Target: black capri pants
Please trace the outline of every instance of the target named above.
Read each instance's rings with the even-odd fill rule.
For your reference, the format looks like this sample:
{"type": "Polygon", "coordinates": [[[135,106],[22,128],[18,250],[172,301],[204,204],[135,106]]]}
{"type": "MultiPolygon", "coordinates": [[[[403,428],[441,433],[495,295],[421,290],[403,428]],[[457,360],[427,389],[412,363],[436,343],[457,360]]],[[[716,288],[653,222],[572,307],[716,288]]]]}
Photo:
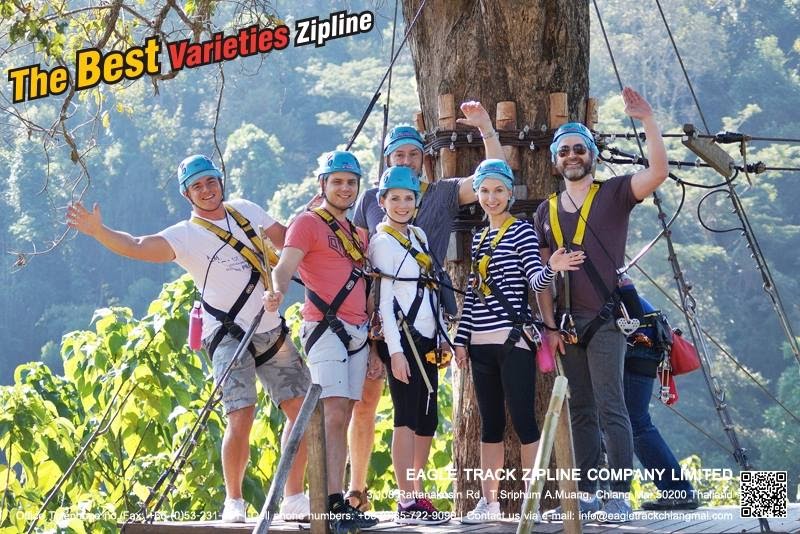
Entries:
{"type": "Polygon", "coordinates": [[[468,345],[474,387],[481,417],[481,441],[485,443],[499,443],[503,441],[506,420],[504,402],[508,407],[514,428],[522,444],[529,444],[539,440],[540,434],[535,418],[535,389],[536,377],[535,354],[529,350],[515,347],[507,354],[503,345],[496,344],[468,345]]]}
{"type": "Polygon", "coordinates": [[[394,427],[409,427],[416,435],[429,437],[434,435],[438,425],[438,405],[437,401],[438,387],[438,370],[437,366],[426,361],[425,354],[435,348],[435,339],[418,336],[415,342],[416,347],[426,373],[434,391],[429,395],[418,365],[405,335],[401,333],[401,346],[410,366],[410,375],[408,385],[400,381],[392,375],[390,357],[387,344],[382,340],[377,342],[378,353],[387,368],[389,387],[394,409],[394,427]]]}

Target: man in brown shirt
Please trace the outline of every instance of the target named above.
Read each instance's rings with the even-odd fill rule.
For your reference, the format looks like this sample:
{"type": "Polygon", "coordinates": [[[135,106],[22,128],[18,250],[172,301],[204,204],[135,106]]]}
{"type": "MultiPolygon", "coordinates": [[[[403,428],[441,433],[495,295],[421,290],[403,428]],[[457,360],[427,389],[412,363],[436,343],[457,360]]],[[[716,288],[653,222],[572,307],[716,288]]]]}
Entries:
{"type": "MultiPolygon", "coordinates": [[[[631,519],[631,507],[627,497],[630,490],[630,480],[612,481],[610,494],[603,509],[595,494],[596,481],[587,479],[587,471],[600,465],[601,452],[601,425],[606,438],[609,467],[613,470],[632,468],[633,446],[631,428],[623,396],[623,368],[626,336],[618,330],[612,315],[596,329],[591,339],[581,339],[582,344],[565,344],[558,333],[556,319],[570,314],[579,335],[600,314],[608,300],[607,296],[617,287],[616,269],[623,264],[629,217],[634,206],[655,191],[668,176],[668,164],[663,140],[649,103],[632,88],[624,88],[625,113],[643,123],[650,166],[631,175],[615,177],[599,185],[595,184],[593,174],[598,151],[591,132],[580,123],[567,123],[556,131],[551,149],[554,164],[564,179],[564,190],[551,202],[541,203],[536,214],[536,228],[543,262],[547,262],[552,252],[563,245],[586,252],[587,260],[581,269],[568,274],[569,302],[565,300],[564,279],[559,277],[559,300],[554,314],[553,296],[550,290],[537,294],[537,301],[548,330],[549,342],[562,354],[564,370],[570,384],[570,410],[576,461],[582,473],[579,483],[581,515],[608,522],[623,522],[631,519]],[[587,272],[593,266],[599,276],[594,280],[587,272]],[[556,207],[556,213],[551,213],[551,205],[556,207]]],[[[544,514],[544,518],[559,519],[560,508],[544,514]]]]}

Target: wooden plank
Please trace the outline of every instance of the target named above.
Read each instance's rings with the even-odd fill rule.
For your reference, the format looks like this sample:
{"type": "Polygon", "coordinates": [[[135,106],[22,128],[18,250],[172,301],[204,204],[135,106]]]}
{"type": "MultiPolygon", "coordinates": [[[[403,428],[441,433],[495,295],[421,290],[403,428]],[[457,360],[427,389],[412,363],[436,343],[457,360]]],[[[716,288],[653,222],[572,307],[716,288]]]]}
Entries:
{"type": "MultiPolygon", "coordinates": [[[[452,94],[443,94],[438,96],[438,120],[439,128],[443,130],[456,130],[456,122],[454,98],[452,94]]],[[[448,147],[440,148],[441,177],[444,178],[454,177],[456,172],[457,156],[456,150],[452,150],[448,147]]]]}
{"type": "MultiPolygon", "coordinates": [[[[511,101],[503,101],[497,103],[496,122],[495,128],[498,132],[504,130],[517,130],[517,110],[515,102],[511,101]]],[[[505,158],[511,169],[516,172],[519,172],[521,165],[521,160],[519,148],[515,146],[502,146],[505,158]]],[[[520,198],[528,198],[526,197],[517,197],[520,198]]]]}
{"type": "MultiPolygon", "coordinates": [[[[636,520],[622,524],[602,524],[590,521],[582,524],[584,534],[650,534],[699,534],[745,532],[759,532],[758,521],[754,519],[741,519],[737,506],[703,508],[693,511],[681,511],[669,512],[669,516],[658,519],[649,518],[642,512],[634,512],[636,520]],[[717,520],[709,519],[711,514],[729,514],[730,519],[717,520]]],[[[468,532],[472,534],[486,534],[490,533],[513,534],[518,524],[513,520],[475,525],[464,525],[456,518],[445,524],[436,526],[414,525],[400,525],[394,522],[394,512],[386,511],[374,513],[382,521],[374,528],[362,530],[366,532],[398,532],[406,534],[436,534],[468,532]]],[[[123,531],[128,534],[234,534],[252,531],[256,519],[251,517],[248,523],[232,524],[213,521],[161,522],[150,524],[130,524],[123,531]]],[[[774,532],[800,533],[800,505],[794,504],[789,507],[788,517],[769,519],[770,526],[774,532]]],[[[309,523],[284,522],[276,519],[270,527],[270,532],[309,532],[309,523]]],[[[565,532],[563,523],[541,523],[534,525],[533,533],[558,534],[565,532]]]]}
{"type": "Polygon", "coordinates": [[[567,93],[560,92],[549,94],[549,125],[552,130],[566,123],[569,122],[567,93]]]}
{"type": "Polygon", "coordinates": [[[598,102],[596,98],[590,97],[586,104],[586,112],[585,123],[588,128],[593,129],[598,121],[598,102]]]}

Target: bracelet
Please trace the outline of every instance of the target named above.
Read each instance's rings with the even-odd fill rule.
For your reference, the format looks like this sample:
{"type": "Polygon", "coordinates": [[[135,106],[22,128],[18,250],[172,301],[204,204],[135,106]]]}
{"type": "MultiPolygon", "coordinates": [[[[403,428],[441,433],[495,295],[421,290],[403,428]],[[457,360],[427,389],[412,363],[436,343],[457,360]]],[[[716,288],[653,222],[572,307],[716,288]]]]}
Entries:
{"type": "Polygon", "coordinates": [[[498,135],[497,131],[493,129],[491,132],[492,133],[487,134],[481,133],[482,140],[483,139],[490,139],[497,136],[498,135]]]}

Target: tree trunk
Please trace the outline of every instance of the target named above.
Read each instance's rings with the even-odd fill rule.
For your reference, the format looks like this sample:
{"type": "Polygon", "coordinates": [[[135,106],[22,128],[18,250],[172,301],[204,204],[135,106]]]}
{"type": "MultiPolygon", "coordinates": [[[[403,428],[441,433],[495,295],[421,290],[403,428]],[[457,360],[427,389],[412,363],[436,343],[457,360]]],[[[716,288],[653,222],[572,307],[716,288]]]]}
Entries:
{"type": "MultiPolygon", "coordinates": [[[[567,92],[570,120],[584,120],[588,90],[589,42],[589,6],[587,1],[557,0],[524,1],[502,0],[428,0],[408,40],[414,61],[423,116],[429,132],[437,125],[437,99],[439,94],[452,93],[457,104],[470,99],[480,100],[493,118],[499,101],[516,101],[518,128],[526,126],[539,131],[548,129],[549,93],[567,92]]],[[[457,513],[464,514],[476,504],[476,498],[467,498],[467,490],[480,491],[479,481],[466,479],[465,470],[479,468],[480,419],[469,372],[462,373],[455,371],[454,376],[454,435],[453,458],[457,476],[454,486],[457,513]]],[[[557,181],[552,176],[548,150],[521,149],[521,169],[515,172],[518,183],[527,185],[528,200],[544,198],[555,189],[557,181]]],[[[505,467],[516,470],[518,480],[501,483],[501,490],[522,491],[519,444],[507,415],[505,467]]],[[[456,176],[469,176],[483,157],[482,149],[459,149],[456,176]]],[[[542,423],[554,377],[540,377],[537,382],[537,420],[542,423]]],[[[449,264],[457,288],[465,286],[469,269],[469,260],[449,264]]],[[[420,0],[403,0],[403,13],[408,26],[420,6],[420,0]]],[[[521,500],[500,499],[505,513],[519,513],[521,500]]],[[[460,236],[461,258],[469,258],[470,235],[465,233],[460,236]]],[[[441,165],[435,165],[437,174],[441,172],[441,165]]],[[[529,211],[525,216],[532,219],[533,214],[529,211]]]]}

